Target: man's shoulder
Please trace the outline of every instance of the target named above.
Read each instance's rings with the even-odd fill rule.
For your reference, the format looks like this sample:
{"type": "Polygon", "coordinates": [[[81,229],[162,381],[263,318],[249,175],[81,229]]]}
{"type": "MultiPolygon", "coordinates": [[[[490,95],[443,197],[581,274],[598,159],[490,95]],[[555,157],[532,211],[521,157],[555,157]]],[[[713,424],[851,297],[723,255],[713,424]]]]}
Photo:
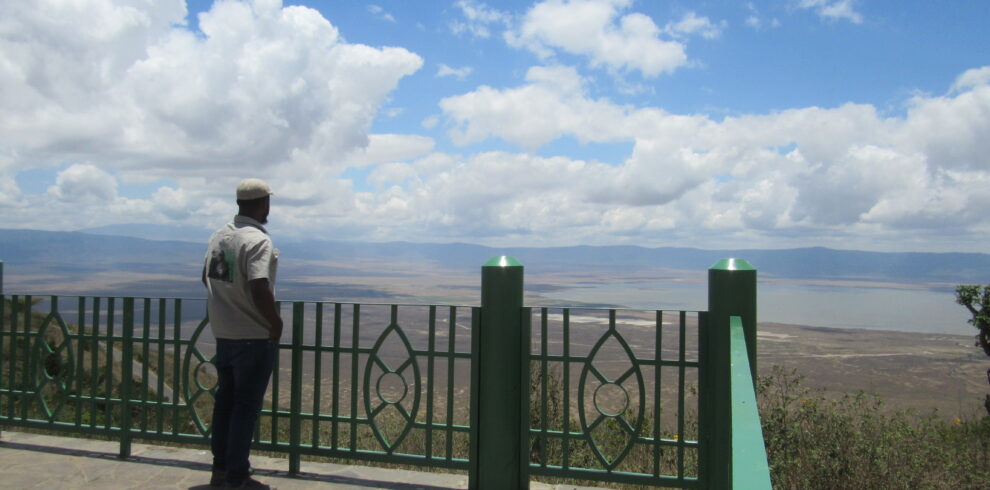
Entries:
{"type": "Polygon", "coordinates": [[[267,232],[255,226],[247,225],[235,227],[235,232],[241,236],[256,240],[270,241],[270,238],[267,232]]]}
{"type": "Polygon", "coordinates": [[[264,229],[249,223],[244,223],[235,221],[226,224],[213,233],[209,242],[211,245],[221,243],[226,243],[226,246],[241,247],[245,246],[252,247],[265,244],[272,247],[272,242],[270,237],[264,229]]]}
{"type": "Polygon", "coordinates": [[[233,223],[227,223],[214,231],[207,242],[211,244],[225,237],[230,235],[234,230],[233,223]]]}
{"type": "Polygon", "coordinates": [[[264,232],[264,231],[252,226],[240,226],[235,229],[234,234],[238,243],[248,248],[252,248],[262,246],[272,247],[272,241],[268,234],[264,232]]]}

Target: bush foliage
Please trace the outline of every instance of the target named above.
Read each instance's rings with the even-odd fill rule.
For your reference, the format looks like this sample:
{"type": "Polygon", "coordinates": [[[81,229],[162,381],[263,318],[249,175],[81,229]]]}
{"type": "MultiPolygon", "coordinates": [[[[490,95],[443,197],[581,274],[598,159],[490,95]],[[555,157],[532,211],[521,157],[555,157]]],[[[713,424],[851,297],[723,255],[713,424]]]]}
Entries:
{"type": "Polygon", "coordinates": [[[831,399],[802,385],[801,375],[775,366],[771,375],[761,378],[758,386],[760,409],[773,485],[776,489],[942,488],[949,489],[986,488],[990,479],[990,417],[974,420],[955,419],[948,421],[936,414],[923,415],[910,411],[888,411],[880,397],[860,392],[831,399]]]}

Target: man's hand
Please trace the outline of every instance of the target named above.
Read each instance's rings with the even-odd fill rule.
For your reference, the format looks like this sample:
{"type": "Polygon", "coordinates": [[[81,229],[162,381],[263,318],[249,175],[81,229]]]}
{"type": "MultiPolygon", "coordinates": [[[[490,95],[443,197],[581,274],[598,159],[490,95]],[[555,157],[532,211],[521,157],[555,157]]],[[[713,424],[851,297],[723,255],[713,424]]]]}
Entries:
{"type": "Polygon", "coordinates": [[[279,341],[282,334],[283,328],[283,323],[281,317],[275,317],[276,322],[272,322],[272,326],[270,331],[270,335],[269,339],[273,341],[279,341]]]}
{"type": "Polygon", "coordinates": [[[276,308],[274,296],[269,286],[269,282],[267,278],[249,280],[249,287],[254,304],[259,310],[263,317],[269,322],[270,336],[271,340],[276,341],[280,339],[283,329],[283,322],[276,308]]]}

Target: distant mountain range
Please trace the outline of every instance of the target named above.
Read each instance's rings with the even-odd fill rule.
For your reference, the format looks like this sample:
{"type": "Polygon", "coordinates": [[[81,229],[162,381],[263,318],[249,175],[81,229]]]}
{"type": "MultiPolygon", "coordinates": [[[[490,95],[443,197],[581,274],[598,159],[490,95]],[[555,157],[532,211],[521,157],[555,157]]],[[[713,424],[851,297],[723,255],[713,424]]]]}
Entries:
{"type": "MultiPolygon", "coordinates": [[[[645,269],[705,270],[720,259],[729,257],[746,258],[764,275],[787,278],[858,279],[959,283],[990,283],[990,254],[972,253],[892,253],[839,250],[818,247],[774,250],[710,250],[668,247],[652,248],[633,246],[509,247],[499,248],[460,243],[440,244],[402,242],[370,243],[335,241],[287,241],[274,238],[283,255],[294,260],[327,260],[338,261],[383,260],[398,262],[432,263],[442,267],[467,270],[477,269],[492,256],[511,254],[532,271],[559,271],[587,269],[625,271],[645,269]]],[[[53,272],[115,271],[154,272],[198,267],[205,249],[206,232],[192,241],[149,239],[158,236],[188,236],[192,229],[180,234],[173,229],[136,228],[128,226],[105,228],[88,232],[64,232],[0,229],[0,257],[8,266],[29,267],[33,270],[53,272]],[[107,234],[115,231],[144,237],[107,234]]]]}

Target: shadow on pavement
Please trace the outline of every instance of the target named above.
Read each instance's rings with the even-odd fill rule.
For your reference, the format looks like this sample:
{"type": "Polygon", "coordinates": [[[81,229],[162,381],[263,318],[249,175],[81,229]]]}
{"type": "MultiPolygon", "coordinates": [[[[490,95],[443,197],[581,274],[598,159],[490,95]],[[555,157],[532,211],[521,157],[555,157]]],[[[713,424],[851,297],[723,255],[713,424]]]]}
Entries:
{"type": "MultiPolygon", "coordinates": [[[[0,441],[0,446],[12,449],[62,455],[100,459],[104,460],[172,467],[177,467],[204,472],[204,478],[208,479],[212,464],[201,462],[135,455],[121,460],[116,453],[81,449],[74,449],[18,442],[0,441]]],[[[451,487],[437,486],[381,480],[341,475],[301,472],[293,476],[284,471],[274,470],[255,469],[254,474],[260,477],[273,477],[308,482],[344,485],[359,487],[406,490],[450,490],[451,487]]],[[[189,487],[190,490],[213,490],[217,488],[205,484],[189,487]]]]}

